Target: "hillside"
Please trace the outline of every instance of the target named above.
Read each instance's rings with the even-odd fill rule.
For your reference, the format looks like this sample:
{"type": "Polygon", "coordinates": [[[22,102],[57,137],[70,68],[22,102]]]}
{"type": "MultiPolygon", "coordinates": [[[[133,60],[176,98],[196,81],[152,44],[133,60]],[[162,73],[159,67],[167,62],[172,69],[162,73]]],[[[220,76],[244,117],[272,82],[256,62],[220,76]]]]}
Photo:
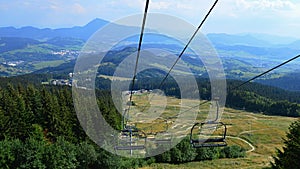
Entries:
{"type": "Polygon", "coordinates": [[[84,42],[82,40],[73,38],[63,38],[57,37],[50,39],[46,41],[40,41],[28,38],[4,37],[0,39],[0,63],[2,66],[0,67],[1,75],[4,76],[21,75],[35,71],[40,69],[59,66],[60,64],[69,62],[69,60],[74,60],[79,54],[79,49],[83,46],[84,42]]]}
{"type": "MultiPolygon", "coordinates": [[[[0,132],[0,146],[4,153],[0,158],[13,157],[19,157],[0,162],[0,166],[17,166],[26,165],[30,166],[34,163],[39,161],[38,165],[52,167],[54,158],[56,162],[56,166],[82,165],[97,166],[112,168],[116,165],[128,168],[135,166],[135,168],[151,165],[145,168],[176,168],[180,167],[189,168],[196,167],[200,165],[208,168],[212,165],[216,168],[225,168],[234,166],[237,168],[247,167],[256,168],[268,166],[272,156],[277,148],[281,148],[283,140],[289,124],[297,119],[293,118],[276,116],[267,116],[260,114],[226,108],[220,120],[228,125],[227,137],[228,147],[235,145],[243,148],[246,152],[246,157],[242,158],[232,157],[227,157],[216,154],[212,157],[213,161],[208,161],[194,162],[183,164],[179,161],[171,161],[179,164],[175,165],[154,163],[153,159],[128,159],[113,155],[95,145],[87,136],[82,129],[76,116],[72,99],[71,88],[64,86],[42,86],[35,87],[31,85],[26,86],[22,84],[15,87],[11,85],[3,86],[0,92],[0,100],[2,100],[0,108],[0,127],[2,132],[0,132]],[[73,155],[65,157],[63,152],[67,150],[73,155]],[[82,159],[83,154],[89,157],[89,160],[82,159]],[[21,146],[23,151],[19,151],[21,146]],[[33,157],[28,160],[28,156],[33,157]],[[116,161],[111,164],[110,161],[116,161]],[[217,160],[216,157],[221,158],[217,160]],[[73,163],[77,161],[80,163],[73,163]]],[[[186,117],[179,121],[175,121],[179,108],[185,111],[190,111],[189,106],[200,101],[184,99],[188,104],[186,108],[180,104],[182,100],[175,97],[166,97],[167,101],[167,106],[163,105],[161,99],[151,102],[156,106],[164,108],[160,118],[150,122],[136,121],[136,126],[147,134],[165,130],[165,126],[175,132],[176,136],[182,136],[189,133],[191,124],[184,120],[186,117]],[[169,126],[163,120],[167,118],[171,122],[169,126]]],[[[121,117],[115,108],[109,92],[96,90],[97,101],[104,117],[112,127],[119,129],[121,125],[121,117]]],[[[133,98],[135,105],[132,105],[131,116],[136,118],[131,119],[136,120],[142,116],[139,115],[139,107],[144,105],[145,94],[136,94],[133,98]]],[[[209,102],[200,107],[196,121],[204,121],[211,105],[209,102]]],[[[197,152],[199,155],[205,154],[205,150],[201,149],[197,151],[191,148],[189,142],[185,142],[188,144],[179,143],[188,147],[189,151],[197,152]]],[[[185,159],[184,161],[195,160],[195,154],[194,157],[185,159]]],[[[222,149],[213,151],[224,152],[222,149]]],[[[176,150],[186,151],[181,148],[176,150]]]]}
{"type": "Polygon", "coordinates": [[[289,73],[281,77],[270,79],[263,80],[259,80],[258,82],[266,85],[276,86],[287,90],[294,91],[300,91],[300,75],[299,71],[294,71],[296,72],[289,73]]]}
{"type": "MultiPolygon", "coordinates": [[[[299,79],[291,79],[292,83],[286,83],[286,79],[282,77],[280,83],[276,83],[270,86],[271,85],[267,83],[272,80],[260,80],[255,83],[250,83],[241,89],[241,91],[246,91],[253,92],[264,97],[269,98],[275,100],[288,100],[288,101],[300,103],[300,93],[286,89],[280,89],[285,87],[284,86],[272,87],[273,85],[276,86],[275,84],[286,84],[286,86],[290,86],[294,85],[296,88],[298,83],[294,83],[299,79]],[[262,84],[259,83],[266,83],[262,84]]],[[[75,59],[68,62],[60,65],[60,66],[48,68],[44,68],[34,72],[32,74],[34,77],[34,74],[51,74],[58,75],[67,76],[68,73],[72,72],[75,64],[75,59]]],[[[118,55],[119,58],[115,57],[108,57],[104,59],[104,63],[111,63],[109,64],[103,64],[98,68],[99,73],[98,76],[103,75],[108,77],[112,76],[118,63],[125,58],[123,54],[118,55]]],[[[241,78],[246,80],[248,76],[254,76],[255,73],[250,74],[248,73],[245,77],[241,72],[245,71],[245,73],[248,69],[242,67],[247,67],[247,63],[241,61],[229,60],[225,64],[225,69],[229,71],[230,69],[232,72],[232,76],[226,75],[232,78],[237,75],[241,78]],[[237,70],[238,69],[240,73],[236,73],[233,69],[234,66],[237,70]]],[[[154,82],[160,81],[164,73],[160,71],[154,70],[150,70],[138,75],[142,79],[147,79],[147,82],[156,83],[154,82]]],[[[229,88],[236,86],[243,81],[227,79],[228,87],[229,88]]],[[[204,76],[200,76],[198,81],[205,84],[209,84],[209,80],[204,76]]],[[[123,52],[128,54],[129,50],[124,50],[123,52]]],[[[293,78],[297,78],[299,76],[292,76],[293,78]]],[[[111,55],[116,56],[113,52],[111,55]]],[[[200,71],[198,69],[194,71],[200,71]]],[[[250,71],[252,69],[249,67],[250,71]]],[[[143,84],[146,86],[148,84],[143,84]]],[[[256,72],[257,74],[260,72],[256,72]]]]}
{"type": "Polygon", "coordinates": [[[40,42],[36,40],[30,38],[26,38],[14,37],[16,38],[8,37],[1,37],[0,40],[0,53],[1,53],[13,50],[26,48],[27,47],[31,45],[41,44],[40,43],[40,42]]]}
{"type": "Polygon", "coordinates": [[[272,161],[272,156],[274,156],[277,148],[281,148],[283,144],[282,138],[284,138],[290,124],[297,119],[292,118],[271,116],[266,116],[259,114],[253,114],[253,113],[240,110],[226,109],[222,117],[221,121],[233,125],[229,125],[228,134],[228,138],[227,138],[229,145],[237,144],[244,147],[247,151],[245,158],[229,159],[215,159],[206,161],[196,162],[192,162],[184,164],[174,165],[170,164],[156,163],[146,167],[142,167],[142,169],[159,169],[157,168],[174,169],[181,168],[188,169],[197,168],[210,169],[214,168],[218,169],[247,168],[260,169],[264,167],[270,166],[270,161],[272,161]]]}

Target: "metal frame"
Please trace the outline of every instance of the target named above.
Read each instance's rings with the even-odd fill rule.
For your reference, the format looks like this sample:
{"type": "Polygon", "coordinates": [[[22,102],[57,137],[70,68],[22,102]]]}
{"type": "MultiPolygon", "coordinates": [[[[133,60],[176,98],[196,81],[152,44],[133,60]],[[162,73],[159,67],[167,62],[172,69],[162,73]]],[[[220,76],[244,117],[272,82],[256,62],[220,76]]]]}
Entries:
{"type": "Polygon", "coordinates": [[[226,124],[225,124],[221,122],[211,122],[209,123],[198,123],[194,124],[191,130],[190,137],[190,142],[194,148],[211,147],[222,147],[227,146],[226,140],[226,136],[227,130],[226,124]],[[201,129],[202,128],[204,124],[222,124],[220,125],[224,126],[224,132],[222,136],[223,137],[217,138],[199,139],[193,139],[193,131],[195,127],[199,125],[200,124],[201,129]]]}
{"type": "Polygon", "coordinates": [[[227,146],[226,140],[227,128],[226,124],[225,124],[222,122],[218,122],[219,116],[219,107],[218,98],[215,98],[216,104],[217,105],[216,118],[212,121],[205,122],[199,123],[195,123],[191,129],[190,138],[190,142],[194,148],[211,147],[222,147],[227,146]],[[217,138],[199,139],[193,139],[193,131],[196,126],[200,125],[201,129],[200,130],[202,129],[204,124],[214,124],[224,126],[224,132],[222,137],[221,138],[217,138]]]}
{"type": "Polygon", "coordinates": [[[122,145],[118,145],[113,148],[116,150],[129,150],[132,156],[133,150],[144,150],[147,142],[147,138],[145,134],[145,133],[137,129],[133,128],[128,128],[130,129],[125,129],[121,131],[121,135],[127,137],[128,137],[129,140],[123,141],[120,143],[118,143],[122,145]],[[138,138],[141,138],[139,133],[141,133],[145,135],[144,142],[144,144],[142,145],[132,145],[137,143],[136,140],[133,140],[133,137],[137,135],[138,138]]]}
{"type": "MultiPolygon", "coordinates": [[[[155,144],[159,145],[170,144],[172,143],[172,138],[168,138],[166,139],[154,139],[155,143],[155,144]]],[[[163,120],[165,121],[166,125],[166,131],[168,131],[169,126],[168,125],[168,119],[163,120]]],[[[171,137],[171,134],[167,132],[168,133],[164,133],[166,134],[169,134],[170,136],[171,137]]]]}

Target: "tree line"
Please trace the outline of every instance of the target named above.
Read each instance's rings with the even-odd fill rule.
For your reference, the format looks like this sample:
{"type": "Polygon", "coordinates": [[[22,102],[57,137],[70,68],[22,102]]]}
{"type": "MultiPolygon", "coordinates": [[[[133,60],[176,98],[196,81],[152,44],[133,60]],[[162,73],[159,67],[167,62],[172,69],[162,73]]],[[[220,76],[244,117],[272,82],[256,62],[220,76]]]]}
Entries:
{"type": "MultiPolygon", "coordinates": [[[[226,106],[234,108],[243,109],[254,112],[263,113],[267,115],[275,115],[296,117],[300,117],[300,93],[288,91],[274,87],[262,85],[257,83],[249,83],[238,89],[233,91],[231,90],[234,86],[238,86],[243,81],[231,80],[227,80],[227,99],[226,106]]],[[[59,79],[60,78],[67,78],[67,74],[30,74],[13,77],[0,77],[0,86],[5,87],[8,82],[14,86],[21,83],[23,87],[25,87],[31,84],[38,86],[40,85],[42,81],[48,81],[53,78],[59,79]]],[[[142,74],[138,74],[137,78],[138,80],[133,89],[156,89],[164,76],[163,76],[162,72],[152,70],[149,72],[143,72],[142,74]],[[158,77],[154,78],[149,75],[154,72],[158,77]]],[[[195,77],[198,85],[200,98],[204,100],[210,100],[211,94],[210,81],[206,78],[195,77]]],[[[181,97],[180,89],[175,80],[170,76],[165,82],[162,88],[167,95],[179,98],[181,97]]],[[[95,84],[97,89],[104,90],[110,90],[111,81],[109,79],[101,78],[96,78],[95,84]]],[[[118,83],[123,84],[122,80],[118,83]]],[[[186,81],[187,85],[189,82],[187,79],[186,81]]]]}
{"type": "MultiPolygon", "coordinates": [[[[90,140],[83,130],[77,118],[73,103],[71,88],[67,86],[34,86],[29,84],[25,87],[21,85],[8,84],[6,87],[2,86],[0,90],[0,168],[136,168],[150,164],[154,162],[179,163],[220,158],[236,158],[245,156],[245,150],[239,147],[235,146],[222,149],[197,150],[192,148],[187,137],[175,147],[161,155],[149,158],[139,159],[131,159],[118,156],[110,153],[104,150],[90,140]]],[[[104,117],[109,124],[116,129],[121,130],[121,114],[117,112],[110,95],[110,91],[96,90],[97,102],[100,109],[104,117]]]]}
{"type": "MultiPolygon", "coordinates": [[[[240,88],[234,90],[230,90],[242,83],[241,81],[231,80],[227,80],[227,93],[226,106],[231,108],[242,109],[249,111],[258,113],[262,113],[266,115],[273,115],[295,117],[300,117],[300,92],[295,92],[287,91],[274,87],[266,86],[256,83],[250,83],[240,88]]],[[[209,79],[197,78],[197,82],[199,90],[199,97],[204,100],[211,100],[211,88],[209,79]]],[[[181,92],[179,87],[174,79],[168,78],[162,87],[162,89],[166,95],[174,96],[181,99],[181,92]]],[[[158,87],[157,83],[161,81],[161,78],[144,78],[137,82],[134,89],[142,89],[140,88],[149,89],[154,89],[158,87]]],[[[190,83],[187,79],[186,84],[190,83]]]]}

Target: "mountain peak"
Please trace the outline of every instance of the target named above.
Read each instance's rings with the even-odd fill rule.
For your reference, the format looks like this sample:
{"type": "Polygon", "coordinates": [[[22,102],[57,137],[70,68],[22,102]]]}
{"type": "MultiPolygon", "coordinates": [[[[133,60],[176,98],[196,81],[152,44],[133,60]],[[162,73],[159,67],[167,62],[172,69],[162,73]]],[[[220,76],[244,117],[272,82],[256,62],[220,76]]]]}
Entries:
{"type": "Polygon", "coordinates": [[[102,27],[110,22],[107,21],[99,18],[96,18],[94,19],[84,26],[85,27],[102,27]]]}

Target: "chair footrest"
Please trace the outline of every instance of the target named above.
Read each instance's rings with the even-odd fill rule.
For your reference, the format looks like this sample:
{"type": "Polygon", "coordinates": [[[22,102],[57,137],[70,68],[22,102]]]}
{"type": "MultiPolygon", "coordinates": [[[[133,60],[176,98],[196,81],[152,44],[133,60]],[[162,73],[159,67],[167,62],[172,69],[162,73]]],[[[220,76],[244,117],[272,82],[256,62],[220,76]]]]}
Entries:
{"type": "Polygon", "coordinates": [[[220,143],[216,144],[193,144],[193,147],[196,148],[211,147],[223,147],[227,146],[227,143],[220,143]]]}
{"type": "Polygon", "coordinates": [[[172,142],[171,139],[159,139],[154,141],[156,142],[154,143],[159,144],[168,144],[172,142]]]}
{"type": "Polygon", "coordinates": [[[221,142],[225,142],[225,139],[223,138],[209,138],[207,139],[192,139],[191,142],[194,143],[214,143],[221,142]]]}
{"type": "Polygon", "coordinates": [[[115,150],[140,150],[145,149],[145,146],[117,146],[116,145],[115,150]]]}

